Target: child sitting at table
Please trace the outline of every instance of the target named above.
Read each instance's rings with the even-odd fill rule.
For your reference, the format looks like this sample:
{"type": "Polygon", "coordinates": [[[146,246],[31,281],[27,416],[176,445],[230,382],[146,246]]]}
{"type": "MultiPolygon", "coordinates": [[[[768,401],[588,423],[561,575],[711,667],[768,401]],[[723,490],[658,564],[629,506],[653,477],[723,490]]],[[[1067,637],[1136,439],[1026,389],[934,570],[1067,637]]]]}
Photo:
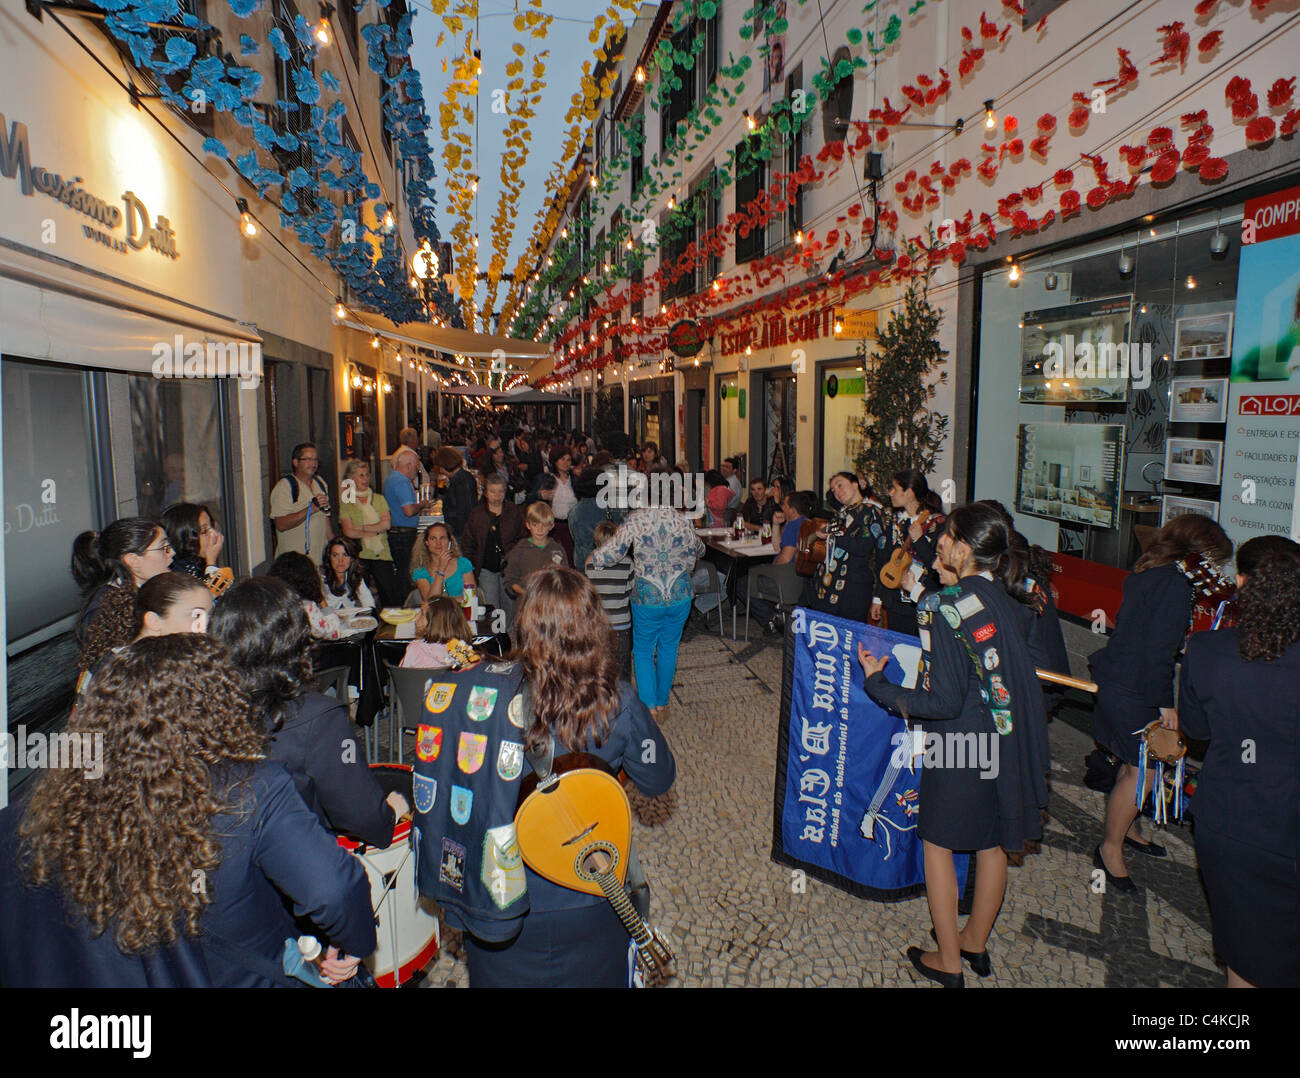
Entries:
{"type": "Polygon", "coordinates": [[[524,594],[523,580],[531,573],[544,568],[566,567],[570,563],[562,546],[550,536],[555,520],[551,506],[542,500],[529,505],[525,514],[525,521],[528,535],[515,543],[508,553],[504,581],[508,593],[516,600],[524,594]]]}
{"type": "Polygon", "coordinates": [[[453,665],[447,646],[450,641],[459,640],[468,641],[472,635],[460,604],[448,596],[440,596],[423,604],[415,622],[417,637],[408,645],[400,666],[426,669],[447,668],[453,665]]]}
{"type": "MultiPolygon", "coordinates": [[[[604,610],[616,635],[620,675],[624,680],[631,681],[631,620],[629,603],[632,588],[633,568],[630,555],[626,555],[609,568],[596,569],[588,556],[585,572],[601,599],[604,610]]],[[[595,549],[599,549],[609,542],[617,530],[617,525],[609,521],[601,521],[594,529],[595,549]]]]}

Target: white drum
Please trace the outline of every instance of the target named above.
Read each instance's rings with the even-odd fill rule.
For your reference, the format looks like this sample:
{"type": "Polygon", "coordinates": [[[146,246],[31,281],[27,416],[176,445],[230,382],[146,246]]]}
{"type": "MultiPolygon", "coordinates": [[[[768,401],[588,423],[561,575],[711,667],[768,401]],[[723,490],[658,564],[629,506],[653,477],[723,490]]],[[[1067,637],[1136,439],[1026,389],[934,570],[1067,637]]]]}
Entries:
{"type": "MultiPolygon", "coordinates": [[[[377,950],[366,961],[380,987],[398,987],[427,965],[437,954],[440,943],[440,927],[438,919],[418,892],[415,882],[416,860],[412,843],[410,819],[398,820],[391,845],[382,849],[372,848],[340,836],[336,841],[361,861],[370,884],[372,905],[377,919],[377,950]]],[[[412,798],[412,768],[408,765],[373,764],[371,769],[387,793],[397,789],[410,802],[412,798]]]]}

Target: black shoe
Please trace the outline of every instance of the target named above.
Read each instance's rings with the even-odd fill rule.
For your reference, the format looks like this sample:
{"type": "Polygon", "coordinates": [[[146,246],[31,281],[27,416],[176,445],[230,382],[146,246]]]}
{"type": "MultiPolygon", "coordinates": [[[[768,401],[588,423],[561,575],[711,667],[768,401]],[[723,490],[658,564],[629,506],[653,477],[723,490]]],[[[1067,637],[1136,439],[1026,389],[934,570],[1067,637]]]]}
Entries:
{"type": "MultiPolygon", "coordinates": [[[[975,974],[982,978],[990,976],[992,972],[991,963],[987,950],[978,953],[961,950],[960,955],[962,959],[968,963],[975,974]]],[[[930,932],[931,937],[937,944],[937,936],[933,928],[930,932]]]]}
{"type": "Polygon", "coordinates": [[[763,633],[767,635],[784,634],[784,629],[783,618],[778,614],[763,624],[763,633]]]}
{"type": "Polygon", "coordinates": [[[1106,867],[1098,846],[1094,853],[1094,865],[1104,872],[1107,883],[1114,886],[1118,890],[1125,893],[1133,893],[1138,889],[1130,876],[1119,877],[1112,874],[1106,867]]]}
{"type": "Polygon", "coordinates": [[[927,979],[934,981],[945,988],[964,988],[964,975],[960,972],[953,974],[934,969],[924,964],[922,960],[922,950],[918,947],[912,947],[907,950],[906,954],[917,972],[927,979]]]}
{"type": "Polygon", "coordinates": [[[1162,858],[1167,857],[1167,852],[1166,848],[1152,842],[1140,843],[1126,836],[1124,840],[1124,846],[1133,849],[1146,855],[1157,858],[1162,858]]]}

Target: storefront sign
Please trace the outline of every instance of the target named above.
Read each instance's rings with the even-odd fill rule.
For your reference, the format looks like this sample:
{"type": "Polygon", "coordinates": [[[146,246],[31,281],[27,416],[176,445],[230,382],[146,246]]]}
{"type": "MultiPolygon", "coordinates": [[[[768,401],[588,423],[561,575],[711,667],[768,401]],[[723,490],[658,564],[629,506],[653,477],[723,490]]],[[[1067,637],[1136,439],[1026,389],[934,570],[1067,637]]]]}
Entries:
{"type": "Polygon", "coordinates": [[[1219,521],[1235,544],[1262,534],[1296,535],[1298,525],[1295,496],[1300,450],[1300,186],[1246,202],[1232,344],[1231,383],[1224,451],[1219,521]]]}
{"type": "Polygon", "coordinates": [[[683,319],[677,322],[669,329],[666,340],[668,347],[675,355],[685,358],[691,358],[700,352],[707,338],[696,321],[683,319]]]}
{"type": "Polygon", "coordinates": [[[0,175],[15,180],[24,196],[33,197],[39,191],[90,220],[80,226],[84,237],[123,254],[149,248],[170,259],[179,259],[175,234],[167,217],[161,214],[153,218],[144,202],[130,189],[120,195],[121,207],[86,189],[82,176],[67,176],[32,162],[28,130],[25,124],[15,121],[10,125],[0,113],[0,175]]]}
{"type": "Polygon", "coordinates": [[[878,330],[878,312],[873,310],[858,310],[847,308],[836,308],[834,314],[835,322],[838,327],[837,336],[842,338],[857,339],[876,338],[878,330]]]}
{"type": "Polygon", "coordinates": [[[744,352],[747,347],[755,349],[774,348],[833,336],[836,308],[826,307],[806,314],[792,315],[777,313],[763,318],[757,330],[751,325],[738,332],[720,334],[721,354],[730,355],[744,352]]]}

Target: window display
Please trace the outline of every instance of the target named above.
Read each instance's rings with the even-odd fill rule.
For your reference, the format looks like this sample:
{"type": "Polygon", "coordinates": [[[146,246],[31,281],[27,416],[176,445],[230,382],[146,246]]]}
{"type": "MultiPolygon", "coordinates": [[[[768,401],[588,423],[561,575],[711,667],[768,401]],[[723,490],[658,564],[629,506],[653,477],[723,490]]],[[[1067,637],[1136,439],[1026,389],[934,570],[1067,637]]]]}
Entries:
{"type": "Polygon", "coordinates": [[[1133,296],[1129,294],[1055,308],[1025,311],[1021,319],[1021,373],[1019,398],[1022,403],[1063,404],[1086,402],[1123,404],[1127,399],[1130,374],[1129,341],[1133,296]]]}
{"type": "Polygon", "coordinates": [[[1073,423],[1034,423],[1020,425],[1020,461],[1017,512],[1112,529],[1118,524],[1119,499],[1123,466],[1123,426],[1116,424],[1073,423]]]}

